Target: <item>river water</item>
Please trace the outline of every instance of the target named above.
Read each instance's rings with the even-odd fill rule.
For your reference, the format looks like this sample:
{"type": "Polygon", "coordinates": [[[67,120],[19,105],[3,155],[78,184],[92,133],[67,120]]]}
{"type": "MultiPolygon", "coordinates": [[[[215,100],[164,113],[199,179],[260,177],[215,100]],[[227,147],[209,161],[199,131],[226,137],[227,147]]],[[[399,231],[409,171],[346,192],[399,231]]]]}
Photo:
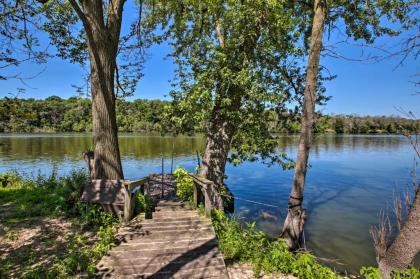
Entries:
{"type": "MultiPolygon", "coordinates": [[[[345,136],[324,135],[316,137],[311,153],[304,200],[304,204],[309,213],[305,233],[306,246],[320,258],[326,259],[340,270],[357,272],[362,265],[375,265],[375,256],[369,232],[370,227],[378,223],[380,210],[391,210],[394,196],[407,190],[412,190],[410,173],[413,168],[414,154],[407,139],[400,136],[361,136],[357,135],[345,136]]],[[[279,236],[286,212],[287,204],[293,174],[291,170],[285,171],[276,166],[269,167],[259,162],[248,162],[238,166],[228,165],[226,169],[226,182],[235,196],[235,216],[244,222],[256,222],[258,227],[273,237],[279,236]]],[[[48,175],[54,167],[61,175],[73,169],[84,168],[85,164],[82,158],[82,152],[92,146],[91,134],[55,134],[19,135],[0,135],[0,171],[15,170],[30,176],[35,176],[40,172],[48,175]]],[[[202,136],[179,136],[175,138],[144,134],[120,134],[120,143],[125,179],[134,179],[153,173],[161,173],[161,161],[164,157],[164,169],[167,174],[178,165],[193,171],[197,162],[196,151],[203,151],[205,142],[202,136]],[[173,166],[171,161],[172,153],[174,158],[173,166]]],[[[297,137],[293,136],[282,136],[279,141],[279,150],[287,153],[291,158],[295,158],[297,137]]]]}

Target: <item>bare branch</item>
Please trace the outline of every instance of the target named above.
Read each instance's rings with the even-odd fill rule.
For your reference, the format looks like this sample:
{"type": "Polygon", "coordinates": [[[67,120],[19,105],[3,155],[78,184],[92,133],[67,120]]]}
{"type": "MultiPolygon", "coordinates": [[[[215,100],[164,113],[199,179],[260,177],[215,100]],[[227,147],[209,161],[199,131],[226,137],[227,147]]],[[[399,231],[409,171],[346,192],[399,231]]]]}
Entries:
{"type": "Polygon", "coordinates": [[[370,232],[371,235],[374,243],[374,247],[376,252],[377,258],[378,263],[380,261],[379,260],[385,256],[388,246],[392,229],[389,219],[382,210],[380,213],[380,219],[378,227],[371,227],[370,232]]]}
{"type": "Polygon", "coordinates": [[[400,197],[396,196],[394,198],[394,212],[396,219],[398,231],[400,231],[402,226],[402,203],[400,197]]]}

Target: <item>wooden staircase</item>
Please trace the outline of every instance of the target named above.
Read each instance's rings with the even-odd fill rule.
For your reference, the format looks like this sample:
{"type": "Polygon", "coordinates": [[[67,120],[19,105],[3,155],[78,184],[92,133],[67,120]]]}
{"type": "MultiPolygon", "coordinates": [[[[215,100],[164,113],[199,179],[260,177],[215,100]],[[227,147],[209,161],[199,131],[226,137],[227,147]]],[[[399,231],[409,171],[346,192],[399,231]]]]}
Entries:
{"type": "Polygon", "coordinates": [[[204,217],[200,217],[196,210],[192,210],[190,206],[176,200],[160,200],[156,206],[151,219],[138,218],[133,220],[126,226],[121,228],[118,233],[120,244],[109,251],[107,255],[102,258],[98,265],[98,276],[104,278],[229,278],[227,272],[223,257],[219,250],[215,234],[210,220],[204,217]]]}

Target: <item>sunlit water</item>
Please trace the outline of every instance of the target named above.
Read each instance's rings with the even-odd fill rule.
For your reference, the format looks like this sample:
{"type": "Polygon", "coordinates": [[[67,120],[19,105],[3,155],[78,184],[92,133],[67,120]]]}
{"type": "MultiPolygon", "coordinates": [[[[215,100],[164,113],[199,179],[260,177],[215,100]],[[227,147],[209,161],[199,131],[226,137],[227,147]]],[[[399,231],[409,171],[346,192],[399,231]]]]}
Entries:
{"type": "MultiPolygon", "coordinates": [[[[375,265],[375,257],[368,228],[378,223],[378,213],[382,210],[390,209],[394,195],[410,189],[414,155],[409,143],[405,138],[397,136],[318,136],[311,153],[310,160],[311,167],[308,172],[305,192],[304,203],[309,212],[305,234],[306,244],[318,257],[333,260],[337,269],[357,272],[362,265],[375,265]]],[[[256,221],[258,227],[273,237],[279,236],[285,215],[293,171],[284,171],[278,167],[269,167],[257,161],[236,167],[228,165],[226,182],[235,196],[235,215],[245,222],[256,221]],[[262,220],[262,212],[271,214],[273,216],[262,220]],[[249,200],[257,202],[252,204],[249,200]]],[[[61,175],[71,170],[86,167],[81,154],[91,146],[91,135],[79,134],[47,135],[0,135],[0,171],[17,170],[28,175],[35,175],[39,172],[49,174],[54,167],[61,175]]],[[[148,174],[161,172],[161,161],[164,156],[164,172],[169,172],[178,165],[193,171],[197,161],[195,152],[204,150],[204,138],[199,136],[193,137],[180,136],[175,138],[136,134],[121,134],[120,143],[125,178],[130,179],[139,178],[148,174]]],[[[284,136],[279,143],[279,148],[293,158],[295,157],[296,136],[284,136]]]]}

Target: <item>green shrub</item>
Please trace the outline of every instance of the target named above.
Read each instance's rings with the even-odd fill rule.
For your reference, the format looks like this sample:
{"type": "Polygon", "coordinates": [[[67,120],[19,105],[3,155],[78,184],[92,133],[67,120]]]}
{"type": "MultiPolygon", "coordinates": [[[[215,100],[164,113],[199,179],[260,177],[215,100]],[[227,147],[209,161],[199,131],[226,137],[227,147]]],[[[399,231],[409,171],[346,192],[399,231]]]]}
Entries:
{"type": "Polygon", "coordinates": [[[181,198],[182,200],[192,202],[193,198],[193,182],[192,178],[188,176],[188,172],[184,169],[180,167],[176,168],[174,172],[174,176],[176,177],[177,186],[177,190],[176,192],[177,196],[181,198]]]}
{"type": "MultiPolygon", "coordinates": [[[[392,278],[395,279],[420,279],[420,271],[414,267],[410,267],[402,271],[394,271],[392,274],[392,278]]],[[[360,271],[360,275],[361,275],[366,279],[382,279],[382,277],[378,268],[374,267],[362,267],[360,271]]]]}
{"type": "Polygon", "coordinates": [[[254,273],[258,275],[263,271],[268,274],[275,273],[291,274],[304,279],[317,279],[322,278],[326,279],[339,278],[341,277],[329,268],[320,264],[315,260],[314,256],[307,252],[301,252],[295,255],[288,251],[286,244],[283,239],[275,240],[270,240],[263,232],[255,230],[255,223],[249,224],[244,229],[239,222],[229,218],[220,210],[214,210],[212,214],[212,220],[218,239],[220,248],[226,259],[241,262],[246,262],[252,264],[254,269],[254,273]]]}
{"type": "Polygon", "coordinates": [[[406,269],[406,270],[398,272],[393,272],[393,278],[396,279],[420,279],[420,271],[414,267],[410,267],[406,269]]]}
{"type": "Polygon", "coordinates": [[[366,279],[381,279],[382,277],[380,273],[378,268],[372,267],[362,267],[360,271],[360,275],[361,275],[366,279]]]}
{"type": "Polygon", "coordinates": [[[143,195],[139,190],[135,195],[135,213],[136,215],[140,213],[146,213],[146,214],[151,211],[152,205],[152,199],[148,196],[143,195]]]}
{"type": "Polygon", "coordinates": [[[197,210],[200,216],[205,216],[205,206],[203,202],[200,202],[198,205],[197,210]]]}
{"type": "Polygon", "coordinates": [[[5,187],[16,186],[21,184],[23,180],[21,175],[20,175],[15,171],[10,171],[8,172],[7,172],[0,174],[0,187],[5,187]]]}

